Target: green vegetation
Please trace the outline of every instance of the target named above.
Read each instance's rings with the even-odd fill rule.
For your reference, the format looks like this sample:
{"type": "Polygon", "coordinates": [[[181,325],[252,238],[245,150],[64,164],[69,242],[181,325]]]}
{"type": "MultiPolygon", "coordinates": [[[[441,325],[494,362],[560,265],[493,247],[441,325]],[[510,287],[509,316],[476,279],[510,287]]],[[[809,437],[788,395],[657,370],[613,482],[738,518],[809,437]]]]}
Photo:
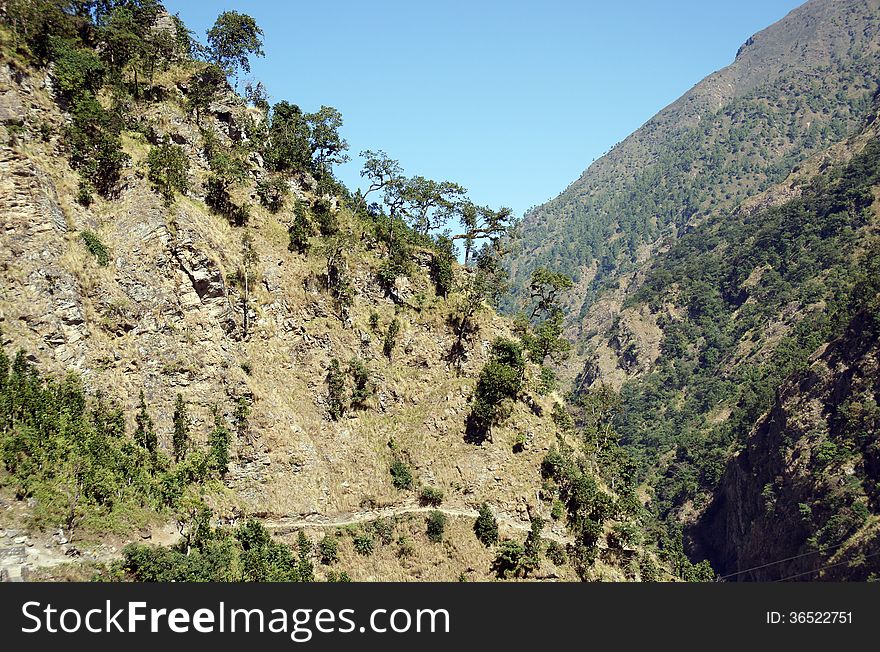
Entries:
{"type": "Polygon", "coordinates": [[[123,551],[124,558],[119,569],[127,579],[142,582],[313,582],[312,545],[301,531],[296,552],[286,545],[273,541],[269,533],[258,521],[250,520],[234,530],[210,527],[210,510],[202,506],[194,509],[189,520],[183,524],[184,536],[180,544],[170,547],[157,547],[130,543],[123,551]]]}
{"type": "MultiPolygon", "coordinates": [[[[639,463],[641,476],[658,472],[656,512],[662,519],[689,500],[703,504],[719,481],[729,454],[744,442],[753,424],[770,406],[781,381],[807,365],[809,356],[819,345],[834,338],[877,293],[873,248],[859,254],[865,243],[858,235],[868,221],[873,200],[872,187],[880,183],[880,144],[875,138],[846,165],[827,171],[806,184],[800,197],[781,205],[753,213],[743,212],[712,221],[681,238],[668,254],[661,256],[650,270],[643,288],[630,302],[649,305],[655,311],[669,304],[681,309],[681,318],[661,318],[664,336],[655,372],[626,384],[622,393],[625,408],[617,426],[629,450],[639,463]],[[737,361],[741,347],[758,349],[767,322],[782,314],[789,315],[783,337],[770,345],[765,358],[737,361]],[[708,415],[718,405],[730,406],[730,418],[713,423],[708,415]],[[656,467],[660,457],[673,453],[672,461],[663,468],[656,467]]],[[[833,459],[829,446],[818,454],[833,459]]]]}
{"type": "Polygon", "coordinates": [[[419,503],[423,506],[429,506],[438,507],[443,501],[444,493],[441,489],[434,487],[423,487],[420,492],[419,497],[419,503]]]}
{"type": "Polygon", "coordinates": [[[466,437],[469,442],[480,443],[491,437],[491,428],[510,414],[510,402],[516,399],[522,386],[525,364],[521,344],[505,338],[497,338],[492,345],[489,360],[481,371],[474,394],[471,411],[468,417],[466,437]]]}
{"type": "Polygon", "coordinates": [[[184,459],[190,446],[189,419],[186,404],[181,394],[178,394],[175,401],[173,417],[173,430],[172,439],[173,455],[174,461],[178,463],[184,459]]]}
{"type": "Polygon", "coordinates": [[[390,466],[390,472],[392,479],[392,484],[396,489],[405,490],[412,488],[413,482],[412,473],[409,466],[399,459],[395,459],[390,466]]]}
{"type": "Polygon", "coordinates": [[[474,524],[474,531],[477,538],[484,546],[488,547],[497,543],[499,535],[498,530],[498,523],[488,504],[484,503],[480,507],[478,516],[474,524]]]}
{"type": "Polygon", "coordinates": [[[195,488],[208,482],[222,470],[201,451],[194,451],[175,464],[157,446],[156,434],[143,393],[135,418],[136,429],[131,437],[126,436],[124,415],[121,409],[101,396],[88,396],[77,377],[70,375],[59,381],[41,376],[21,351],[11,361],[0,347],[0,453],[3,465],[0,483],[13,487],[20,497],[33,497],[36,502],[34,518],[37,525],[56,528],[60,522],[72,538],[74,530],[101,531],[131,527],[178,505],[187,487],[195,488]]]}
{"type": "Polygon", "coordinates": [[[330,362],[327,375],[328,394],[327,403],[328,412],[332,420],[337,420],[343,415],[346,408],[344,377],[338,360],[334,358],[330,362]]]}
{"type": "Polygon", "coordinates": [[[88,230],[81,232],[81,236],[88,250],[96,259],[100,266],[105,267],[110,263],[110,252],[95,233],[88,230]]]}
{"type": "Polygon", "coordinates": [[[170,205],[173,201],[175,192],[185,193],[188,187],[188,180],[189,160],[183,149],[179,146],[171,143],[165,143],[151,148],[147,158],[148,172],[147,178],[151,181],[163,197],[166,205],[170,205]]]}
{"type": "Polygon", "coordinates": [[[434,543],[441,543],[447,522],[447,516],[442,512],[434,510],[436,511],[431,511],[426,519],[426,533],[429,540],[434,543]]]}

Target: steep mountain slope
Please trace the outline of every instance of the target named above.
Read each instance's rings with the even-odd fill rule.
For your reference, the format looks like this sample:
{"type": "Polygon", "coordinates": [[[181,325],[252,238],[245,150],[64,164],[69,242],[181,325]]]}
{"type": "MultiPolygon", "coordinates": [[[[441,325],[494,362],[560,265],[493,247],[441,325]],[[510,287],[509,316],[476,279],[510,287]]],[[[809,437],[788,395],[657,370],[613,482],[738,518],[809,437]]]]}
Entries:
{"type": "MultiPolygon", "coordinates": [[[[726,573],[797,554],[808,537],[814,546],[840,545],[877,512],[871,488],[878,478],[868,452],[878,436],[869,418],[856,436],[836,412],[847,400],[872,402],[872,357],[878,334],[872,320],[876,311],[880,153],[877,119],[880,97],[878,93],[864,131],[806,163],[786,181],[723,216],[698,225],[647,266],[638,290],[628,299],[625,310],[653,316],[662,332],[658,358],[651,368],[624,383],[620,431],[631,450],[642,459],[658,515],[687,522],[698,519],[697,541],[709,542],[692,549],[697,556],[706,553],[726,573]],[[836,530],[838,483],[854,491],[842,502],[862,504],[859,523],[852,518],[836,530]],[[774,528],[791,525],[786,518],[799,523],[785,538],[774,528]],[[849,388],[850,377],[864,375],[864,386],[849,388]],[[799,510],[815,509],[812,517],[798,516],[799,510]],[[729,464],[728,456],[744,448],[729,464]],[[798,484],[810,472],[816,477],[798,484]],[[702,513],[711,500],[710,516],[702,513]]],[[[781,577],[773,568],[755,577],[781,577]]],[[[867,574],[854,567],[850,576],[861,579],[867,574]]],[[[840,567],[832,577],[846,577],[840,567]]]]}
{"type": "Polygon", "coordinates": [[[713,567],[732,581],[792,579],[806,580],[863,580],[880,576],[880,537],[877,532],[880,461],[878,399],[880,395],[880,315],[875,285],[870,307],[858,313],[841,337],[817,352],[809,368],[780,386],[771,411],[761,419],[745,446],[728,464],[716,497],[692,532],[698,549],[712,560],[713,567]]]}
{"type": "Polygon", "coordinates": [[[652,252],[693,225],[782,180],[801,161],[851,132],[864,116],[876,87],[876,72],[880,58],[880,4],[875,0],[811,0],[778,22],[748,39],[730,66],[711,74],[592,165],[557,198],[525,215],[522,225],[522,247],[510,264],[516,286],[522,288],[533,268],[543,265],[571,274],[578,283],[568,299],[572,315],[572,333],[587,338],[594,329],[606,330],[609,325],[608,311],[616,312],[616,281],[623,275],[623,291],[631,275],[652,252]]]}
{"type": "MultiPolygon", "coordinates": [[[[447,292],[437,290],[441,251],[437,242],[397,224],[357,202],[323,169],[285,169],[266,147],[266,123],[299,114],[287,104],[268,109],[247,105],[209,65],[176,46],[148,80],[131,74],[136,62],[113,69],[102,23],[48,0],[41,4],[57,23],[25,13],[16,32],[0,28],[0,456],[1,571],[17,576],[23,566],[56,567],[70,555],[82,554],[89,563],[70,570],[39,570],[55,578],[93,573],[140,579],[285,579],[310,577],[315,542],[322,542],[318,578],[455,580],[513,575],[555,579],[639,578],[649,567],[653,577],[670,577],[641,546],[612,538],[611,530],[638,517],[617,512],[612,491],[593,483],[604,510],[588,543],[576,542],[589,560],[575,570],[564,549],[574,542],[541,461],[573,436],[557,424],[562,402],[542,386],[537,365],[525,361],[511,322],[466,292],[477,271],[450,264],[447,292]],[[499,370],[513,387],[487,440],[474,444],[466,429],[483,367],[499,370]],[[482,542],[475,537],[475,518],[484,504],[490,510],[497,532],[482,542]],[[125,567],[115,566],[122,546],[143,539],[174,548],[127,548],[125,567]],[[252,548],[286,563],[258,565],[252,548]],[[498,363],[497,342],[518,367],[498,363]],[[509,565],[498,571],[492,563],[506,549],[509,565]],[[267,531],[289,544],[277,549],[267,531]],[[526,571],[515,560],[532,553],[526,571]],[[44,62],[36,52],[48,41],[44,62]]],[[[145,19],[149,35],[184,35],[165,13],[145,19]]],[[[574,462],[565,470],[587,481],[574,462]]]]}
{"type": "MultiPolygon", "coordinates": [[[[723,574],[811,551],[789,567],[769,567],[748,578],[781,578],[834,561],[833,554],[856,554],[876,545],[872,527],[878,509],[870,487],[878,480],[869,449],[877,431],[868,427],[858,445],[848,440],[834,411],[845,397],[826,397],[827,387],[850,374],[873,376],[870,359],[830,363],[828,386],[797,398],[795,387],[824,347],[853,336],[870,348],[877,335],[857,333],[867,321],[857,316],[876,291],[866,280],[877,252],[878,94],[880,39],[877,2],[811,1],[745,42],[732,65],[708,77],[594,164],[559,197],[524,218],[523,248],[511,265],[521,289],[532,266],[545,265],[573,273],[577,285],[565,298],[571,310],[568,332],[580,342],[563,369],[578,391],[609,385],[620,389],[622,409],[615,423],[627,450],[638,462],[640,479],[662,529],[685,524],[692,559],[708,558],[723,574]],[[835,464],[804,466],[804,458],[826,458],[832,444],[838,446],[835,464]],[[772,420],[784,413],[786,424],[814,422],[810,436],[772,420]],[[855,503],[858,515],[844,514],[843,503],[855,503]],[[819,555],[815,549],[834,544],[834,550],[819,555]],[[804,479],[810,469],[823,479],[804,479]],[[834,490],[839,481],[850,493],[834,490]]],[[[865,579],[875,567],[842,564],[820,578],[865,579]]]]}

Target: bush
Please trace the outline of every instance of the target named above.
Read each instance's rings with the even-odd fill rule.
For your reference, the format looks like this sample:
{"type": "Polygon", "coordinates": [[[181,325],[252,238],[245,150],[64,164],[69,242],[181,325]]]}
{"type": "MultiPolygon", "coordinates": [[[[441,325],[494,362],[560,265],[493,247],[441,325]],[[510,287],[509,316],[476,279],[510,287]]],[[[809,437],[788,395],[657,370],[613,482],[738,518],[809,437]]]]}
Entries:
{"type": "Polygon", "coordinates": [[[342,416],[346,409],[344,377],[338,360],[333,358],[330,363],[326,380],[328,387],[328,391],[327,406],[329,415],[333,420],[337,420],[342,416]]]}
{"type": "Polygon", "coordinates": [[[491,566],[491,570],[500,578],[505,578],[514,574],[518,571],[522,557],[524,553],[523,546],[516,541],[505,539],[499,546],[496,556],[491,566]]]}
{"type": "Polygon", "coordinates": [[[262,206],[263,206],[272,213],[276,213],[283,208],[284,201],[289,191],[289,187],[286,181],[281,177],[272,176],[261,180],[256,187],[257,194],[262,206]]]}
{"type": "Polygon", "coordinates": [[[372,530],[383,545],[387,545],[391,544],[393,540],[394,526],[393,520],[379,518],[372,523],[372,530]]]}
{"type": "Polygon", "coordinates": [[[336,563],[338,560],[338,539],[333,535],[325,535],[319,543],[318,546],[318,552],[321,563],[325,565],[330,565],[336,563]]]}
{"type": "Polygon", "coordinates": [[[432,511],[426,519],[426,533],[428,538],[431,542],[438,543],[442,541],[443,535],[447,521],[447,518],[445,514],[439,511],[432,511]]]}
{"type": "Polygon", "coordinates": [[[390,466],[390,472],[392,479],[392,484],[394,488],[402,490],[407,490],[411,488],[413,483],[413,477],[410,469],[405,463],[398,459],[395,459],[390,466]]]}
{"type": "Polygon", "coordinates": [[[506,417],[509,411],[505,407],[505,402],[516,398],[521,390],[525,365],[521,345],[507,338],[497,338],[492,345],[490,359],[481,371],[474,394],[473,404],[467,425],[467,438],[475,443],[481,442],[489,436],[492,427],[506,417]]]}
{"type": "Polygon", "coordinates": [[[487,503],[483,503],[480,508],[478,516],[474,524],[474,531],[477,538],[484,546],[488,547],[497,543],[499,535],[498,532],[498,523],[487,503]]]}
{"type": "Polygon", "coordinates": [[[105,246],[94,232],[87,230],[80,233],[87,249],[96,259],[100,266],[105,266],[109,265],[110,255],[109,249],[105,246]]]}
{"type": "Polygon", "coordinates": [[[294,208],[294,219],[288,230],[289,239],[288,250],[292,252],[296,252],[303,255],[307,254],[310,248],[310,238],[314,233],[314,228],[303,203],[298,201],[294,208]]]}
{"type": "Polygon", "coordinates": [[[433,257],[432,262],[432,273],[437,295],[446,298],[453,289],[454,276],[453,273],[453,262],[455,258],[454,246],[452,240],[445,236],[438,236],[436,243],[436,252],[433,257]]]}
{"type": "Polygon", "coordinates": [[[353,388],[350,402],[353,407],[358,408],[363,408],[365,403],[374,395],[374,387],[371,379],[369,370],[361,359],[355,358],[349,362],[349,371],[352,378],[352,382],[353,388]]]}
{"type": "Polygon", "coordinates": [[[423,506],[432,506],[437,507],[442,503],[444,496],[444,492],[440,489],[433,487],[423,487],[419,496],[419,503],[423,506]]]}
{"type": "Polygon", "coordinates": [[[315,201],[312,211],[315,217],[319,231],[322,236],[329,237],[336,235],[339,231],[339,226],[336,214],[333,212],[330,201],[324,198],[320,198],[315,201]]]}
{"type": "Polygon", "coordinates": [[[353,540],[354,549],[359,554],[363,556],[368,556],[372,554],[374,550],[374,543],[373,539],[368,533],[363,532],[356,535],[353,540]]]}
{"type": "Polygon", "coordinates": [[[565,551],[565,547],[556,541],[550,540],[547,546],[546,553],[547,558],[554,564],[558,566],[564,565],[567,561],[567,556],[565,551]]]}
{"type": "Polygon", "coordinates": [[[174,198],[175,191],[185,193],[188,187],[189,160],[182,147],[169,143],[165,143],[159,146],[155,146],[151,148],[147,158],[148,172],[147,176],[163,197],[166,205],[170,205],[174,198]]]}
{"type": "Polygon", "coordinates": [[[400,323],[398,319],[394,318],[388,327],[383,343],[383,353],[387,358],[391,359],[393,351],[396,345],[396,341],[400,330],[400,323]]]}

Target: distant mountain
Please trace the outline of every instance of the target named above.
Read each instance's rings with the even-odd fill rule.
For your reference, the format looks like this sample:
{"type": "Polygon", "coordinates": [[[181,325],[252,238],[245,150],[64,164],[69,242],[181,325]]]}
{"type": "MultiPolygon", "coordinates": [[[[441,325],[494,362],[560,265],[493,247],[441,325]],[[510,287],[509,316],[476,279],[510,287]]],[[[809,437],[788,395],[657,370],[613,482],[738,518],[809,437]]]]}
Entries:
{"type": "MultiPolygon", "coordinates": [[[[621,276],[636,269],[653,251],[697,223],[784,179],[799,162],[840,140],[858,126],[868,108],[877,83],[880,54],[880,0],[811,0],[773,25],[747,39],[731,65],[707,77],[590,166],[583,174],[555,199],[529,212],[522,221],[520,249],[509,264],[516,288],[522,290],[532,269],[546,264],[575,277],[577,290],[568,297],[573,314],[583,316],[599,295],[621,276]]],[[[576,320],[576,332],[584,332],[576,320]]]]}

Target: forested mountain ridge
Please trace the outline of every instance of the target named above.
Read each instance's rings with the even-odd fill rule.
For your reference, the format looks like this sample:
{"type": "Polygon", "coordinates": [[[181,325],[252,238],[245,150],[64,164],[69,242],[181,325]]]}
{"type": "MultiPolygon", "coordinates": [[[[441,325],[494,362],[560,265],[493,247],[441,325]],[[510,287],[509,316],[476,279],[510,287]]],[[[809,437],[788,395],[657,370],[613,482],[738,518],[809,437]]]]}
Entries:
{"type": "Polygon", "coordinates": [[[520,251],[509,262],[516,288],[523,288],[532,269],[544,265],[574,276],[576,290],[568,294],[572,332],[582,336],[602,322],[601,307],[595,316],[586,313],[604,291],[613,290],[621,274],[628,278],[654,250],[713,213],[733,207],[742,200],[784,179],[797,163],[840,140],[860,124],[876,88],[876,72],[880,58],[880,4],[874,0],[812,0],[746,41],[730,66],[712,74],[591,165],[582,176],[555,199],[527,213],[521,225],[520,251]]]}
{"type": "Polygon", "coordinates": [[[706,79],[597,162],[557,199],[527,215],[522,226],[524,247],[512,263],[515,279],[529,272],[522,264],[569,269],[579,280],[563,300],[571,309],[568,332],[580,342],[564,366],[578,391],[609,385],[620,388],[621,408],[615,422],[626,451],[637,461],[639,476],[661,528],[685,527],[688,549],[696,560],[708,556],[715,569],[733,579],[863,579],[877,575],[874,563],[877,470],[871,447],[876,440],[876,374],[871,351],[877,335],[869,327],[876,294],[878,147],[878,6],[863,2],[809,2],[746,42],[732,65],[706,79]],[[847,340],[861,342],[863,358],[824,360],[822,351],[847,348],[847,340]],[[797,562],[740,575],[739,570],[798,555],[797,562]],[[828,574],[813,571],[840,562],[828,574]]]}

